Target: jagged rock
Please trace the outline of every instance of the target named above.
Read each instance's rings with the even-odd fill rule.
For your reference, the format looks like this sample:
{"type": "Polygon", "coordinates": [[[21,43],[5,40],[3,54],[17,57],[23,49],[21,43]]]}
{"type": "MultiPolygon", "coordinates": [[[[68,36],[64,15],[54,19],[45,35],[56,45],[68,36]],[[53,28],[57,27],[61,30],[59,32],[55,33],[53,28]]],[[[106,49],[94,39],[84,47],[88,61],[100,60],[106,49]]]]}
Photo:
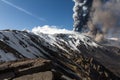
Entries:
{"type": "Polygon", "coordinates": [[[26,59],[24,60],[16,61],[1,63],[0,66],[0,80],[72,80],[71,78],[66,76],[60,72],[59,72],[55,70],[56,68],[50,60],[40,59],[26,59]]]}
{"type": "Polygon", "coordinates": [[[9,80],[9,79],[20,80],[40,80],[41,77],[41,80],[51,80],[53,79],[53,75],[51,70],[52,68],[52,66],[51,61],[42,59],[36,59],[34,60],[24,60],[20,61],[8,62],[1,64],[0,65],[0,80],[8,79],[9,80]],[[44,77],[46,78],[43,78],[44,77]]]}
{"type": "Polygon", "coordinates": [[[51,62],[53,61],[42,59],[28,59],[17,61],[15,61],[3,63],[0,64],[0,80],[74,80],[72,79],[76,80],[80,80],[78,79],[85,80],[83,79],[88,80],[119,80],[120,78],[113,73],[111,72],[103,66],[101,65],[92,58],[85,58],[81,56],[82,57],[77,60],[75,60],[75,62],[80,65],[78,66],[77,65],[70,64],[62,62],[62,65],[66,66],[65,70],[69,70],[68,69],[72,71],[77,74],[77,75],[82,78],[78,78],[75,74],[72,75],[68,73],[63,70],[62,69],[60,66],[55,65],[55,63],[51,62]],[[80,68],[80,67],[78,67],[81,66],[81,68],[80,70],[80,68]],[[82,71],[81,69],[83,69],[82,71]]]}
{"type": "Polygon", "coordinates": [[[33,79],[31,78],[37,79],[44,76],[48,76],[49,77],[53,80],[103,80],[119,80],[120,78],[120,61],[119,48],[112,47],[103,45],[101,45],[95,42],[90,38],[84,35],[77,33],[71,32],[67,33],[53,34],[45,34],[41,33],[35,34],[30,32],[24,31],[10,30],[6,30],[4,31],[0,31],[0,58],[1,62],[0,67],[0,80],[7,79],[11,79],[9,80],[16,79],[24,79],[22,78],[30,79],[28,78],[33,79]],[[38,77],[35,77],[39,75],[42,75],[38,77]]]}

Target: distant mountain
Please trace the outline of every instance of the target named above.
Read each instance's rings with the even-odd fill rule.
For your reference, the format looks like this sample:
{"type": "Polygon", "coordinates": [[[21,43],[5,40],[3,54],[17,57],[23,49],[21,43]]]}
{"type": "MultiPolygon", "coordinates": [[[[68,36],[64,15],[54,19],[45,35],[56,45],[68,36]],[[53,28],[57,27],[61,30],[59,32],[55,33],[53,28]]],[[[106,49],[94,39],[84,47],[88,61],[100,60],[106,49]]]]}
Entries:
{"type": "Polygon", "coordinates": [[[54,70],[55,70],[71,78],[71,79],[82,80],[119,80],[120,78],[120,49],[116,47],[110,46],[101,45],[97,43],[87,36],[86,35],[75,32],[69,31],[59,33],[59,32],[54,34],[50,34],[39,32],[20,31],[16,30],[4,30],[0,31],[0,58],[1,64],[4,63],[11,61],[14,61],[24,59],[30,59],[43,58],[52,61],[52,65],[54,66],[54,70]]]}

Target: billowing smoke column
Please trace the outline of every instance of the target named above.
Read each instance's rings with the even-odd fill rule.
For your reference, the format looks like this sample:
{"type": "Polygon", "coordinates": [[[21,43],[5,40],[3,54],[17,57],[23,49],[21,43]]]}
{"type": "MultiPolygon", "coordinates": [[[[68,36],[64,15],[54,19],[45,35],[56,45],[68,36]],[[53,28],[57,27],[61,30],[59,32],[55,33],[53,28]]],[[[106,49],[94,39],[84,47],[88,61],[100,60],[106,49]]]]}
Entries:
{"type": "Polygon", "coordinates": [[[74,0],[75,4],[73,11],[74,9],[73,19],[74,17],[74,30],[77,31],[82,31],[87,25],[88,34],[92,36],[96,41],[103,41],[104,39],[104,37],[119,37],[120,39],[120,0],[74,0]]]}
{"type": "Polygon", "coordinates": [[[90,19],[91,18],[88,22],[88,26],[90,30],[89,33],[95,37],[93,38],[97,41],[99,41],[99,42],[104,40],[104,37],[118,37],[116,38],[120,37],[119,33],[120,35],[120,8],[119,10],[120,6],[120,0],[95,0],[93,1],[92,10],[90,14],[91,15],[90,19]]]}
{"type": "Polygon", "coordinates": [[[92,4],[93,0],[73,0],[75,3],[75,5],[73,9],[74,13],[73,15],[74,23],[73,27],[74,25],[74,31],[76,31],[81,32],[85,27],[87,23],[89,16],[90,11],[92,4]]]}

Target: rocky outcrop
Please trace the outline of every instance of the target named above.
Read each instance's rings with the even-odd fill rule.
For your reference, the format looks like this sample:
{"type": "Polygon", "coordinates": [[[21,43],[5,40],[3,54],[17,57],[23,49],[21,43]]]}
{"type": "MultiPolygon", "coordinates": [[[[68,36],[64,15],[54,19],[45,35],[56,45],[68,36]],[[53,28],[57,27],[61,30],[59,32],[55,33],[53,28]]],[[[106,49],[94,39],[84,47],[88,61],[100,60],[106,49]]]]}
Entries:
{"type": "Polygon", "coordinates": [[[99,44],[95,42],[90,38],[85,35],[73,32],[66,33],[48,34],[41,33],[35,34],[30,32],[13,30],[6,30],[4,31],[0,31],[0,63],[1,61],[0,68],[0,80],[8,79],[9,80],[60,80],[109,80],[120,80],[120,54],[119,56],[120,49],[116,47],[113,47],[99,44]]]}
{"type": "MultiPolygon", "coordinates": [[[[26,59],[28,60],[23,60],[11,62],[1,63],[0,68],[0,80],[51,80],[56,79],[54,78],[58,76],[54,76],[58,74],[54,74],[56,73],[52,71],[53,67],[52,63],[50,62],[52,61],[41,59],[26,59]]],[[[59,75],[61,76],[60,73],[59,75]]]]}
{"type": "Polygon", "coordinates": [[[66,66],[65,70],[69,69],[73,72],[76,73],[72,75],[68,73],[65,73],[65,71],[59,68],[61,66],[56,66],[52,61],[43,59],[26,59],[18,61],[7,62],[3,63],[0,64],[0,80],[119,80],[120,78],[113,73],[109,71],[111,70],[105,68],[105,67],[99,64],[97,64],[99,63],[93,60],[95,59],[91,58],[83,58],[81,55],[81,58],[75,60],[75,62],[79,64],[79,68],[77,65],[69,64],[64,63],[66,62],[62,62],[62,65],[66,66]],[[74,76],[75,74],[79,76],[79,78],[74,76]]]}

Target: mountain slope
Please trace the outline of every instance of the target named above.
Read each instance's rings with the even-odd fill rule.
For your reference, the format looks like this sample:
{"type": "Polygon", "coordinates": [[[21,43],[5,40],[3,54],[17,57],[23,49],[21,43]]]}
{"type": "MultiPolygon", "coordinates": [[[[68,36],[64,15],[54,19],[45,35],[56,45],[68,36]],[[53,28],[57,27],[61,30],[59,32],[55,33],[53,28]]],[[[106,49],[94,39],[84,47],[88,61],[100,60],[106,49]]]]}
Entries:
{"type": "Polygon", "coordinates": [[[57,70],[68,76],[72,78],[80,79],[84,77],[83,76],[88,78],[88,76],[93,80],[97,79],[98,76],[101,76],[101,74],[106,72],[107,76],[108,74],[107,78],[111,79],[118,80],[120,76],[120,54],[117,52],[111,49],[111,47],[107,46],[103,46],[98,44],[95,42],[90,38],[83,34],[78,33],[69,31],[63,32],[51,33],[33,32],[22,31],[12,30],[3,30],[5,31],[0,31],[0,58],[1,62],[5,61],[9,61],[22,59],[29,58],[43,58],[51,60],[54,64],[52,65],[56,66],[55,70],[57,70]],[[91,72],[94,71],[96,72],[91,72]]]}
{"type": "Polygon", "coordinates": [[[63,34],[62,33],[58,34],[45,34],[41,33],[37,35],[34,35],[36,34],[25,32],[12,30],[10,31],[0,31],[0,36],[1,50],[1,60],[5,61],[9,61],[10,59],[17,60],[15,59],[28,58],[32,58],[41,57],[39,56],[46,57],[43,54],[43,53],[47,55],[49,54],[44,50],[43,46],[48,48],[48,49],[52,50],[56,52],[62,51],[64,53],[70,54],[71,56],[71,50],[72,52],[81,53],[81,51],[76,47],[82,45],[83,45],[87,48],[89,46],[93,47],[97,47],[98,45],[94,42],[92,41],[87,37],[86,36],[73,33],[63,34]],[[2,53],[6,53],[5,55],[3,54],[2,53]]]}

